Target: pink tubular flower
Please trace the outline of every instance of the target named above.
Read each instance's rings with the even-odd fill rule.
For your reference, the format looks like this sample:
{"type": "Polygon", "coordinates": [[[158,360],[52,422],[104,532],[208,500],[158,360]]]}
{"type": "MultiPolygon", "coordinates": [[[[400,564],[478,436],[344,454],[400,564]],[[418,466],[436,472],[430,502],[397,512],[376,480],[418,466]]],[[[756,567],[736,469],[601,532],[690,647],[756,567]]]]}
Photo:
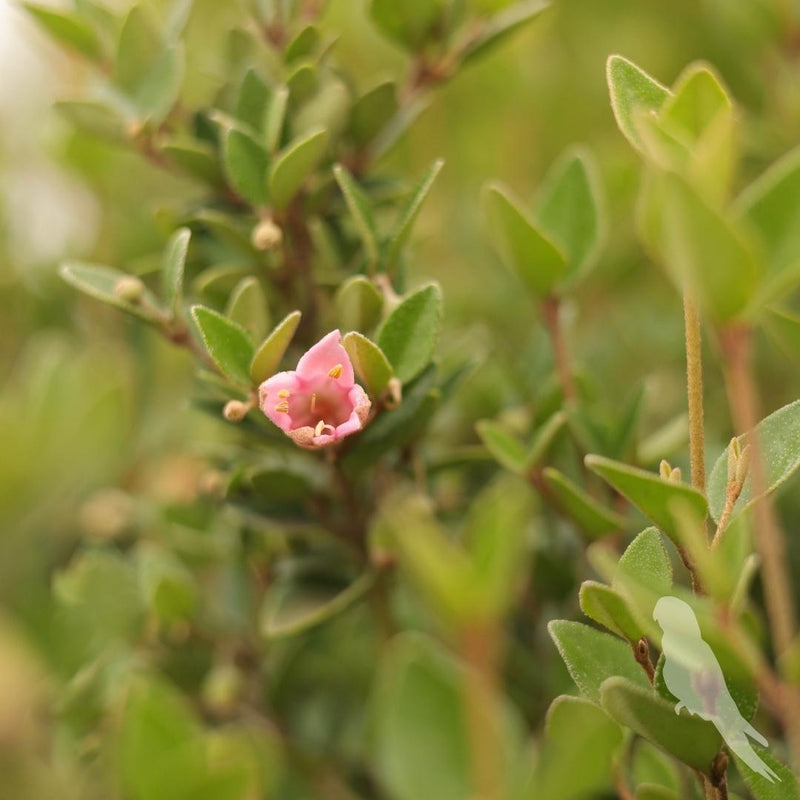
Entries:
{"type": "Polygon", "coordinates": [[[300,358],[296,370],[277,373],[262,383],[259,388],[259,404],[265,415],[300,446],[308,448],[320,448],[333,444],[344,437],[360,430],[366,421],[371,404],[363,388],[354,382],[353,366],[342,344],[339,330],[333,330],[312,347],[300,358]]]}

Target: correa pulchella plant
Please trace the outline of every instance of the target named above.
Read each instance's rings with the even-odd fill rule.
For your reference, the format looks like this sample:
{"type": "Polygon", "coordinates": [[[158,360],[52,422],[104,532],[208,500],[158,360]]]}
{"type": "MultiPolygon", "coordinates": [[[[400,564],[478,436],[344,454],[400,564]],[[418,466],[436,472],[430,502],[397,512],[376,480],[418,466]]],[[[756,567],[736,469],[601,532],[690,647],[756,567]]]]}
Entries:
{"type": "Polygon", "coordinates": [[[214,462],[205,497],[190,509],[147,531],[79,549],[53,585],[66,622],[87,637],[58,711],[61,749],[118,796],[137,800],[354,797],[414,800],[622,798],[718,800],[748,791],[758,800],[799,797],[790,764],[800,765],[800,702],[794,597],[785,564],[785,534],[770,497],[800,466],[800,401],[761,418],[751,361],[753,333],[761,326],[790,348],[800,341],[800,320],[779,305],[800,281],[800,154],[791,152],[741,192],[737,187],[738,117],[731,99],[712,68],[694,63],[668,89],[621,56],[608,59],[608,81],[616,122],[644,164],[637,220],[643,245],[679,289],[686,329],[688,415],[641,439],[642,392],[601,423],[570,350],[563,309],[596,262],[604,234],[600,181],[590,153],[572,148],[553,165],[530,206],[495,183],[483,195],[490,236],[529,294],[550,340],[556,381],[550,400],[528,418],[526,441],[502,419],[478,421],[475,441],[444,453],[429,444],[429,427],[470,369],[470,360],[444,376],[434,359],[443,309],[438,285],[407,285],[409,235],[443,162],[436,161],[411,188],[383,174],[378,164],[429,102],[431,91],[545,8],[541,1],[371,0],[368,13],[381,33],[411,56],[407,77],[358,92],[318,25],[325,4],[308,0],[250,0],[231,39],[230,73],[210,106],[191,108],[183,104],[184,32],[193,4],[179,0],[160,15],[142,1],[119,13],[88,0],[76,0],[71,12],[25,4],[42,27],[93,64],[93,97],[58,104],[78,129],[114,141],[157,166],[192,179],[203,191],[190,206],[173,208],[159,275],[79,262],[64,263],[61,276],[77,289],[135,316],[190,353],[197,363],[196,405],[226,424],[229,446],[207,445],[214,462]],[[596,576],[580,586],[581,611],[599,626],[555,619],[548,628],[579,693],[555,698],[536,749],[504,691],[504,672],[511,660],[508,625],[525,626],[526,587],[537,531],[545,519],[579,533],[596,576]],[[713,724],[676,706],[666,686],[654,607],[667,594],[688,602],[718,660],[741,715],[769,736],[772,748],[753,747],[779,781],[757,774],[729,752],[713,724]],[[721,360],[736,436],[705,477],[701,324],[721,360]],[[477,496],[462,510],[438,507],[431,481],[449,470],[463,470],[477,496]],[[690,481],[663,459],[682,448],[688,426],[690,481]],[[761,571],[767,626],[750,599],[751,582],[761,571]],[[328,682],[342,688],[317,706],[306,701],[328,682]]]}

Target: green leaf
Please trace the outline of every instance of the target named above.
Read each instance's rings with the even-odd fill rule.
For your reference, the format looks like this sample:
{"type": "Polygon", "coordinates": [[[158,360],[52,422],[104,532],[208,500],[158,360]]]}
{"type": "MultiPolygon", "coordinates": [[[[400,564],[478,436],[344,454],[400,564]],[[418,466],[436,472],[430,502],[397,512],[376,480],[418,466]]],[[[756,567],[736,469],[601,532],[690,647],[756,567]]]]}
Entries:
{"type": "Polygon", "coordinates": [[[59,268],[59,273],[66,282],[88,295],[151,323],[158,322],[158,300],[143,286],[140,302],[130,302],[117,292],[120,282],[135,278],[111,267],[80,262],[66,262],[59,268]]]}
{"type": "Polygon", "coordinates": [[[695,63],[688,66],[681,74],[673,87],[671,96],[666,99],[659,113],[660,120],[688,137],[692,143],[699,139],[716,119],[721,111],[732,112],[732,103],[719,78],[706,64],[695,63]]]}
{"type": "Polygon", "coordinates": [[[260,281],[252,275],[241,280],[230,296],[225,315],[229,319],[238,324],[249,333],[254,341],[261,341],[266,334],[269,327],[268,310],[267,302],[260,281]]]}
{"type": "Polygon", "coordinates": [[[270,173],[269,184],[270,195],[273,206],[279,209],[286,207],[301,187],[306,178],[318,165],[326,153],[328,144],[328,132],[321,128],[291,143],[276,156],[270,173]]]}
{"type": "Polygon", "coordinates": [[[669,505],[676,499],[681,499],[695,512],[704,517],[707,510],[705,498],[701,493],[686,484],[664,481],[654,474],[597,455],[586,455],[585,462],[587,467],[601,477],[647,516],[665,533],[672,539],[677,540],[676,522],[669,505]]]}
{"type": "Polygon", "coordinates": [[[362,275],[356,275],[345,281],[337,291],[335,299],[338,320],[343,328],[364,332],[373,328],[379,320],[384,303],[383,296],[374,283],[362,275]]]}
{"type": "Polygon", "coordinates": [[[696,297],[702,309],[716,322],[725,322],[743,314],[751,303],[761,278],[761,266],[748,245],[725,217],[712,208],[680,177],[673,173],[664,173],[651,189],[658,194],[655,202],[660,203],[661,231],[654,244],[672,277],[681,288],[688,288],[696,297]]]}
{"type": "Polygon", "coordinates": [[[402,4],[392,0],[370,0],[370,14],[374,23],[385,36],[409,51],[413,52],[433,38],[443,15],[444,6],[441,0],[405,0],[402,4]]]}
{"type": "Polygon", "coordinates": [[[611,676],[622,676],[625,681],[646,691],[652,690],[642,667],[636,662],[629,644],[609,634],[597,630],[581,623],[563,620],[553,620],[548,625],[548,630],[570,674],[584,697],[599,705],[601,697],[601,685],[611,676]]]}
{"type": "Polygon", "coordinates": [[[525,462],[526,472],[539,467],[566,424],[568,416],[562,411],[557,411],[540,426],[536,431],[527,453],[525,462]]]}
{"type": "Polygon", "coordinates": [[[198,604],[199,594],[197,585],[191,572],[171,554],[154,547],[146,547],[138,556],[139,578],[146,605],[160,620],[167,622],[190,619],[198,604]]]}
{"type": "Polygon", "coordinates": [[[99,40],[93,29],[76,14],[57,10],[34,3],[26,2],[22,4],[25,9],[47,33],[59,42],[73,48],[94,61],[102,57],[102,48],[99,40]]]}
{"type": "Polygon", "coordinates": [[[264,206],[267,201],[267,188],[266,181],[269,164],[269,157],[264,149],[256,140],[243,130],[236,128],[228,128],[224,133],[224,142],[223,147],[225,171],[231,186],[243,199],[255,206],[264,206]]]}
{"type": "Polygon", "coordinates": [[[402,402],[398,408],[386,411],[371,422],[359,436],[357,442],[343,457],[343,462],[348,469],[356,471],[373,466],[376,460],[385,453],[408,444],[421,434],[437,409],[440,401],[440,392],[435,386],[436,369],[431,365],[404,391],[402,402]]]}
{"type": "Polygon", "coordinates": [[[290,92],[288,87],[283,86],[275,90],[266,108],[263,127],[264,131],[266,149],[272,155],[280,147],[290,92]]]}
{"type": "Polygon", "coordinates": [[[624,528],[625,521],[622,517],[607,509],[555,468],[547,467],[543,472],[542,476],[559,509],[576,523],[581,530],[591,539],[601,538],[624,528]]]}
{"type": "Polygon", "coordinates": [[[401,214],[399,223],[389,241],[385,262],[386,270],[391,273],[396,269],[402,250],[408,239],[413,225],[430,190],[444,163],[444,159],[437,159],[429,168],[413,192],[401,214]]]}
{"type": "Polygon", "coordinates": [[[215,187],[224,186],[224,179],[214,148],[204,141],[186,138],[168,138],[160,141],[158,146],[161,152],[172,162],[185,172],[198,179],[215,187]]]}
{"type": "Polygon", "coordinates": [[[152,70],[163,50],[164,44],[153,22],[142,3],[134,3],[122,24],[116,56],[116,80],[120,87],[132,97],[140,90],[143,82],[152,70]]]}
{"type": "Polygon", "coordinates": [[[375,224],[369,200],[348,171],[342,165],[336,164],[333,169],[336,180],[341,190],[348,208],[352,216],[357,231],[362,241],[369,269],[374,269],[378,262],[379,254],[375,224]]]}
{"type": "Polygon", "coordinates": [[[757,179],[747,187],[735,203],[736,214],[758,233],[767,255],[770,273],[773,275],[797,264],[800,255],[800,148],[796,148],[778,160],[757,179]]]}
{"type": "Polygon", "coordinates": [[[772,339],[784,352],[789,358],[800,359],[800,316],[783,309],[773,308],[765,310],[763,322],[765,329],[772,339]]]}
{"type": "Polygon", "coordinates": [[[162,282],[164,298],[174,317],[178,313],[182,299],[182,292],[185,264],[192,231],[185,227],[177,230],[170,239],[165,250],[162,263],[162,282]]]}
{"type": "Polygon", "coordinates": [[[440,646],[419,634],[402,633],[390,641],[381,659],[373,705],[375,760],[378,774],[389,793],[398,800],[419,800],[425,796],[441,800],[462,800],[470,795],[472,768],[465,732],[467,728],[462,701],[463,691],[460,670],[440,646]]]}
{"type": "Polygon", "coordinates": [[[466,524],[465,537],[475,576],[470,585],[481,613],[496,619],[506,613],[517,596],[520,586],[520,579],[524,574],[529,560],[528,523],[531,517],[531,492],[527,482],[508,475],[503,475],[479,494],[470,505],[466,524]]]}
{"type": "Polygon", "coordinates": [[[354,331],[345,335],[342,343],[352,362],[356,374],[373,397],[379,397],[386,388],[394,373],[385,355],[379,347],[360,333],[354,331]]]}
{"type": "Polygon", "coordinates": [[[800,787],[798,787],[797,779],[792,771],[776,759],[768,749],[752,743],[751,748],[759,758],[769,766],[778,777],[777,781],[771,782],[760,774],[756,772],[734,752],[732,756],[739,772],[755,800],[798,800],[800,796],[800,787]]]}
{"type": "Polygon", "coordinates": [[[104,103],[98,102],[70,101],[60,101],[55,103],[55,110],[81,131],[118,143],[127,141],[128,137],[125,122],[117,111],[104,103]]]}
{"type": "Polygon", "coordinates": [[[630,61],[619,55],[611,55],[607,62],[607,79],[612,107],[618,126],[623,134],[635,148],[641,151],[644,147],[635,123],[636,114],[641,111],[658,111],[664,104],[670,95],[670,91],[630,61]]]}
{"type": "Polygon", "coordinates": [[[462,57],[462,63],[466,64],[484,55],[535,18],[543,11],[549,7],[549,2],[545,0],[519,0],[495,15],[465,47],[462,57]]]}
{"type": "Polygon", "coordinates": [[[342,591],[334,587],[329,587],[296,585],[292,583],[285,585],[278,584],[271,589],[266,599],[262,614],[261,630],[268,639],[276,639],[295,636],[332,619],[340,614],[364,596],[374,584],[375,578],[374,574],[367,572],[342,591]]]}
{"type": "Polygon", "coordinates": [[[136,800],[168,800],[172,798],[188,798],[202,776],[204,764],[204,753],[198,725],[176,691],[158,682],[141,680],[130,688],[123,714],[119,739],[120,777],[127,794],[136,800]]]}
{"type": "Polygon", "coordinates": [[[377,85],[363,94],[353,103],[348,131],[355,145],[360,148],[366,147],[385,127],[398,111],[397,88],[393,81],[387,81],[377,85]]]}
{"type": "Polygon", "coordinates": [[[293,61],[310,56],[317,47],[320,41],[320,34],[317,28],[312,25],[307,25],[299,31],[295,37],[288,44],[284,52],[284,60],[287,64],[293,61]]]}
{"type": "Polygon", "coordinates": [[[628,546],[619,560],[612,585],[616,589],[621,587],[627,579],[633,579],[652,588],[655,593],[662,595],[669,593],[673,582],[673,573],[670,559],[658,530],[651,527],[639,533],[628,546]]]}
{"type": "Polygon", "coordinates": [[[578,697],[560,696],[554,700],[547,713],[544,740],[530,785],[532,791],[524,797],[541,797],[550,800],[576,800],[582,798],[605,796],[604,790],[611,790],[611,781],[618,750],[623,742],[623,733],[619,726],[597,705],[578,697]],[[580,767],[576,766],[576,753],[580,753],[580,767]]]}
{"type": "Polygon", "coordinates": [[[182,42],[161,51],[149,71],[142,79],[132,98],[141,115],[154,124],[158,124],[166,118],[179,96],[183,81],[185,66],[185,54],[182,42]]]}
{"type": "Polygon", "coordinates": [[[394,310],[385,321],[378,334],[377,343],[392,365],[398,378],[402,383],[407,383],[421,373],[433,356],[440,329],[442,312],[441,305],[441,293],[437,284],[430,284],[405,298],[394,310]]]}
{"type": "MultiPolygon", "coordinates": [[[[778,490],[800,467],[800,401],[796,401],[779,409],[768,416],[757,425],[756,432],[766,472],[767,494],[771,494],[778,490]]],[[[708,493],[710,512],[714,520],[719,520],[725,501],[727,482],[727,467],[728,453],[727,448],[715,463],[708,481],[708,493]]],[[[748,474],[744,487],[734,508],[735,515],[750,507],[760,497],[753,497],[751,479],[748,474]]],[[[740,447],[744,447],[748,439],[747,434],[739,437],[740,447]]]]}
{"type": "Polygon", "coordinates": [[[581,586],[579,597],[581,609],[586,616],[605,627],[613,633],[634,643],[638,641],[645,633],[638,624],[629,609],[627,600],[617,591],[611,587],[594,581],[584,581],[581,586]]]}
{"type": "Polygon", "coordinates": [[[235,117],[256,131],[260,131],[263,124],[267,105],[271,98],[271,91],[255,69],[251,68],[245,74],[240,87],[235,112],[235,117]]]}
{"type": "Polygon", "coordinates": [[[527,286],[540,298],[550,294],[567,273],[566,257],[553,242],[540,231],[534,223],[507,194],[503,189],[497,186],[490,186],[486,194],[486,199],[490,228],[504,256],[527,286]]]}
{"type": "Polygon", "coordinates": [[[600,224],[597,183],[593,176],[594,168],[588,154],[573,151],[557,162],[546,177],[537,203],[536,218],[543,230],[566,256],[571,274],[575,275],[588,266],[600,237],[600,224]]]}
{"type": "Polygon", "coordinates": [[[298,327],[301,317],[301,311],[294,311],[289,314],[277,325],[266,339],[258,348],[249,367],[249,374],[253,384],[259,384],[275,373],[298,327]]]}
{"type": "Polygon", "coordinates": [[[191,312],[209,354],[223,373],[232,380],[241,384],[250,385],[250,364],[253,357],[253,344],[247,332],[237,324],[231,321],[212,309],[199,305],[192,306],[191,312]]]}
{"type": "Polygon", "coordinates": [[[476,425],[476,430],[483,443],[494,458],[504,467],[514,473],[522,475],[526,473],[527,458],[528,454],[525,447],[513,434],[508,431],[498,422],[491,420],[481,420],[476,425]]]}
{"type": "Polygon", "coordinates": [[[722,744],[722,739],[712,724],[698,717],[691,716],[685,709],[676,715],[673,705],[654,695],[650,686],[635,685],[623,677],[611,677],[601,685],[600,694],[602,706],[611,717],[665,750],[686,764],[709,775],[712,762],[722,744]]]}

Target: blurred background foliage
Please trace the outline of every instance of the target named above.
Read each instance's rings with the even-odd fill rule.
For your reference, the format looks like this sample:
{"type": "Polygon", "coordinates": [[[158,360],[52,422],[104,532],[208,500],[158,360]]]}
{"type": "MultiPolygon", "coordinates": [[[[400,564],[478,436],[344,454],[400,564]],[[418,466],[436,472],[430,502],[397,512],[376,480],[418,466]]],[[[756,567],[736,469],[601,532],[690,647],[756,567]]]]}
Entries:
{"type": "MultiPolygon", "coordinates": [[[[218,507],[214,449],[228,440],[225,424],[191,406],[191,359],[139,324],[78,294],[57,277],[57,262],[72,256],[151,273],[170,231],[170,208],[197,197],[197,186],[148,164],[134,153],[79,132],[52,110],[54,99],[81,95],[88,82],[87,68],[54,45],[16,4],[0,0],[0,371],[0,602],[0,798],[149,798],[467,797],[456,774],[417,776],[391,744],[407,724],[419,738],[409,759],[450,765],[466,758],[466,743],[436,736],[461,710],[441,693],[457,666],[412,637],[394,642],[377,690],[373,668],[382,647],[373,617],[362,604],[297,638],[270,643],[268,686],[259,685],[247,615],[255,585],[240,574],[250,568],[218,507]],[[210,646],[184,622],[204,606],[210,646]],[[165,756],[184,783],[158,784],[159,760],[165,756]],[[167,688],[173,679],[193,702],[193,714],[167,688]],[[120,557],[111,543],[136,543],[134,560],[120,557]],[[76,565],[71,556],[84,545],[98,546],[76,565]],[[160,673],[160,681],[137,684],[131,675],[160,673]],[[367,699],[390,707],[371,720],[367,699]],[[277,722],[266,725],[258,709],[266,703],[277,722]],[[129,708],[120,722],[122,686],[129,708]]],[[[610,420],[644,387],[643,433],[652,433],[684,411],[682,316],[674,291],[644,254],[634,234],[633,211],[640,180],[639,162],[614,123],[605,80],[606,57],[620,52],[669,85],[690,60],[711,61],[737,99],[744,140],[743,184],[796,143],[800,132],[800,29],[784,23],[782,4],[768,0],[672,0],[558,0],[535,21],[434,92],[430,107],[378,167],[378,174],[418,176],[439,156],[447,162],[416,226],[408,267],[410,285],[434,278],[442,285],[446,316],[438,352],[445,366],[475,356],[475,371],[433,422],[429,447],[478,443],[475,420],[500,417],[513,430],[551,413],[555,388],[549,345],[535,305],[490,246],[480,196],[486,180],[499,179],[528,200],[549,167],[570,144],[588,144],[599,166],[607,231],[597,268],[565,305],[577,378],[602,418],[610,420]]],[[[577,586],[590,572],[574,529],[544,510],[536,516],[535,556],[507,634],[508,737],[540,744],[546,707],[571,684],[544,627],[552,617],[577,617],[577,586]]],[[[376,31],[361,0],[331,0],[320,26],[336,38],[335,60],[362,88],[408,71],[408,56],[376,31]]],[[[181,102],[188,107],[209,104],[226,76],[230,31],[243,21],[244,3],[196,0],[187,29],[187,70],[181,102]]],[[[796,364],[759,340],[758,365],[764,403],[770,411],[800,395],[796,364]]],[[[489,460],[468,476],[446,469],[431,478],[432,495],[445,514],[459,520],[473,493],[496,472],[489,460]]],[[[714,352],[708,351],[708,458],[721,453],[732,432],[714,352]]],[[[402,628],[432,628],[411,591],[394,598],[402,628]]],[[[787,520],[800,515],[797,493],[782,495],[787,520]]],[[[554,790],[548,797],[580,797],[580,787],[554,790]]],[[[790,538],[792,563],[796,570],[800,546],[790,538]]],[[[672,463],[687,468],[680,442],[672,463]]],[[[577,724],[590,735],[592,720],[577,724]]]]}

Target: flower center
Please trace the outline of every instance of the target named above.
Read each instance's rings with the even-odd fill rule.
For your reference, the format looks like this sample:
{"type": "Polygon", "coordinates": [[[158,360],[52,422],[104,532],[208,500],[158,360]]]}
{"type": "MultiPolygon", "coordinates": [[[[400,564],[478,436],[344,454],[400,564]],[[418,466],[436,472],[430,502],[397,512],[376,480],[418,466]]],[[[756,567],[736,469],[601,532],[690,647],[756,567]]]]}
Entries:
{"type": "Polygon", "coordinates": [[[291,416],[293,428],[308,426],[314,428],[320,427],[320,434],[347,421],[352,411],[352,405],[349,400],[349,390],[342,387],[332,378],[326,376],[308,384],[303,391],[293,393],[282,402],[288,403],[288,412],[291,416]]]}

